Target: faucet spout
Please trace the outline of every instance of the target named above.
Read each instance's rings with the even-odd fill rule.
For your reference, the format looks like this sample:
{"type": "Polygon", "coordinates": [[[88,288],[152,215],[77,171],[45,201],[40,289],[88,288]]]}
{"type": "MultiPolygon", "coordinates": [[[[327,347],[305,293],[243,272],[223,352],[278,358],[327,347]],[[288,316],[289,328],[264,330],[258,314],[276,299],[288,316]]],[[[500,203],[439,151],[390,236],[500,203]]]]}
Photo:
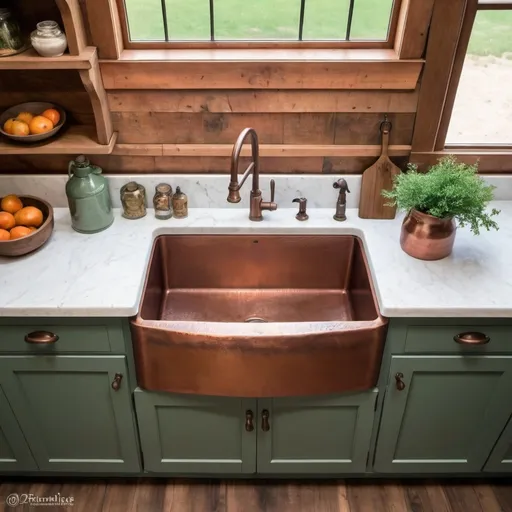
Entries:
{"type": "Polygon", "coordinates": [[[271,180],[271,202],[263,201],[261,191],[259,188],[259,142],[257,132],[252,128],[248,127],[243,130],[238,137],[233,147],[231,158],[230,181],[228,189],[229,191],[227,201],[231,203],[237,203],[241,201],[240,190],[248,177],[252,174],[252,187],[250,195],[250,212],[249,219],[253,221],[260,221],[263,219],[262,214],[262,210],[277,210],[277,205],[274,201],[275,183],[271,180]],[[238,171],[240,154],[244,143],[249,136],[251,139],[251,147],[252,161],[245,171],[240,181],[238,178],[238,171]]]}

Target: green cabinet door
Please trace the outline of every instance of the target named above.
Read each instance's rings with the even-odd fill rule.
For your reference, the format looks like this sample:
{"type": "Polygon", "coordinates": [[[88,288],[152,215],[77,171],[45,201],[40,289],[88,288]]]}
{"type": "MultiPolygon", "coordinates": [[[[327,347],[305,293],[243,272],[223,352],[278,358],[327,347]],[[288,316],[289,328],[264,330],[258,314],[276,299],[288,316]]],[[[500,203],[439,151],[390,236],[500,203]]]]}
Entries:
{"type": "Polygon", "coordinates": [[[262,399],[258,399],[258,417],[257,472],[266,474],[277,473],[329,474],[334,473],[365,473],[374,416],[374,409],[377,397],[377,390],[360,393],[325,397],[262,399]]]}
{"type": "Polygon", "coordinates": [[[393,356],[391,364],[378,437],[374,468],[377,472],[422,473],[480,472],[512,411],[510,392],[512,388],[512,357],[502,356],[393,356]]]}
{"type": "Polygon", "coordinates": [[[512,418],[508,423],[506,427],[495,446],[484,468],[484,472],[505,472],[509,473],[512,472],[512,418]]]}
{"type": "Polygon", "coordinates": [[[205,474],[223,473],[227,474],[254,473],[256,466],[256,426],[251,418],[256,415],[256,400],[148,392],[139,389],[135,390],[135,402],[144,461],[144,469],[149,472],[170,472],[184,474],[200,473],[205,474]]]}
{"type": "Polygon", "coordinates": [[[32,456],[29,448],[23,435],[20,427],[13,413],[1,387],[0,388],[0,470],[1,472],[38,470],[36,464],[32,456]]]}
{"type": "Polygon", "coordinates": [[[1,356],[0,361],[0,382],[32,452],[41,471],[89,472],[135,472],[140,470],[137,442],[130,390],[122,377],[117,391],[112,385],[117,375],[126,376],[127,372],[124,356],[1,356]]]}

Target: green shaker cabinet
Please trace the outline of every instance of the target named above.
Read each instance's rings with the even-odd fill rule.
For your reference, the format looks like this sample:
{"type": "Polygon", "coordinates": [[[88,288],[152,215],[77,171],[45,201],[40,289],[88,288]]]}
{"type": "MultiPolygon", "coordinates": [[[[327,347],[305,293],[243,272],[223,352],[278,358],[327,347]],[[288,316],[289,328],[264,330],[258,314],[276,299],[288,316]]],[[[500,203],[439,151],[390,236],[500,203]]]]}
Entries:
{"type": "Polygon", "coordinates": [[[412,473],[422,473],[481,472],[512,411],[510,392],[512,385],[512,356],[408,356],[396,355],[392,357],[376,450],[374,467],[377,472],[412,473]]]}
{"type": "Polygon", "coordinates": [[[493,450],[484,468],[484,471],[489,472],[508,472],[508,473],[512,472],[512,418],[511,418],[493,450]]]}
{"type": "MultiPolygon", "coordinates": [[[[122,379],[128,375],[124,356],[53,356],[0,356],[0,383],[35,458],[38,468],[43,471],[88,472],[140,472],[137,440],[129,387],[122,379]]],[[[8,438],[10,431],[4,431],[4,436],[8,438]]],[[[2,410],[2,423],[6,419],[2,410]]]]}
{"type": "Polygon", "coordinates": [[[24,471],[37,470],[37,467],[17,421],[1,387],[0,388],[0,471],[24,471]]]}
{"type": "Polygon", "coordinates": [[[365,473],[372,431],[375,405],[378,392],[374,391],[330,397],[258,399],[257,473],[283,473],[294,474],[303,473],[316,474],[339,473],[365,473]]]}
{"type": "Polygon", "coordinates": [[[257,431],[255,422],[256,400],[218,397],[194,396],[186,396],[162,393],[147,392],[136,389],[135,394],[135,403],[138,420],[145,470],[151,472],[200,473],[208,474],[219,473],[233,474],[240,473],[254,473],[256,469],[256,437],[257,431]]]}

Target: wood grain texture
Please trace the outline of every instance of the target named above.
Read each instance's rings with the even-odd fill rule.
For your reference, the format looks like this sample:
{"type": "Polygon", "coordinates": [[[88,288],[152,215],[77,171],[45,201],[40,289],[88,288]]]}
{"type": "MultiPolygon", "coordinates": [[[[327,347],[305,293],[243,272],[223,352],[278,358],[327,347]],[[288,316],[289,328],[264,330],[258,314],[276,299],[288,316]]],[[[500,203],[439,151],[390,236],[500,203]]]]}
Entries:
{"type": "Polygon", "coordinates": [[[85,91],[77,70],[0,70],[0,90],[2,94],[7,91],[16,92],[26,91],[38,96],[42,91],[61,92],[72,92],[85,91]]]}
{"type": "Polygon", "coordinates": [[[179,90],[175,91],[149,90],[136,91],[130,90],[110,90],[107,95],[110,108],[112,112],[138,112],[142,110],[154,112],[174,112],[199,113],[203,112],[220,113],[310,113],[359,112],[364,113],[377,112],[412,113],[416,111],[419,89],[412,91],[399,92],[389,91],[352,91],[312,90],[308,91],[292,90],[277,90],[273,91],[255,90],[248,91],[236,90],[215,90],[195,91],[179,90]]]}
{"type": "MultiPolygon", "coordinates": [[[[29,493],[42,497],[58,494],[75,497],[73,508],[58,507],[63,510],[105,512],[238,512],[496,512],[510,512],[512,508],[512,488],[508,482],[490,481],[484,484],[470,480],[455,482],[451,480],[440,480],[436,482],[417,480],[388,481],[384,480],[299,480],[243,480],[153,479],[145,478],[106,480],[64,479],[54,478],[11,480],[4,478],[0,482],[0,496],[5,497],[12,493],[22,494],[29,493]]],[[[1,502],[0,511],[13,510],[1,502]]]]}
{"type": "Polygon", "coordinates": [[[422,65],[421,61],[373,61],[295,62],[248,62],[200,61],[196,62],[176,61],[153,62],[149,61],[133,62],[121,61],[101,61],[101,69],[106,89],[372,89],[415,90],[422,65]]]}
{"type": "Polygon", "coordinates": [[[432,151],[435,147],[440,122],[445,103],[446,93],[450,80],[466,6],[468,0],[451,0],[447,2],[439,1],[435,2],[426,54],[426,62],[421,81],[421,88],[412,146],[414,151],[432,151]]]}
{"type": "Polygon", "coordinates": [[[98,47],[99,56],[103,59],[118,59],[123,48],[122,36],[118,10],[116,0],[85,0],[85,6],[93,44],[98,47]]]}
{"type": "Polygon", "coordinates": [[[34,49],[30,49],[20,54],[0,59],[0,70],[30,70],[77,69],[90,69],[92,60],[96,54],[96,48],[92,47],[87,47],[78,55],[73,55],[65,54],[59,57],[41,57],[34,49]]]}
{"type": "Polygon", "coordinates": [[[512,152],[500,151],[486,151],[477,149],[473,151],[463,150],[448,149],[444,151],[426,152],[413,152],[411,155],[411,163],[418,165],[420,170],[426,170],[431,166],[437,163],[440,158],[449,155],[455,155],[460,162],[472,165],[478,163],[478,168],[480,173],[497,173],[512,172],[512,152]]]}
{"type": "Polygon", "coordinates": [[[79,0],[56,0],[56,2],[61,14],[67,39],[69,53],[72,55],[80,55],[87,45],[87,38],[85,29],[79,0]]]}
{"type": "MultiPolygon", "coordinates": [[[[114,130],[119,132],[119,144],[233,144],[239,134],[245,127],[250,126],[257,130],[261,144],[304,144],[375,145],[380,144],[379,126],[383,118],[382,114],[353,113],[323,114],[306,113],[298,114],[256,114],[192,113],[140,112],[112,112],[114,130]]],[[[393,145],[408,145],[411,141],[415,114],[390,114],[389,118],[393,125],[390,142],[393,145]]]]}
{"type": "Polygon", "coordinates": [[[424,53],[434,4],[434,0],[403,0],[395,43],[396,50],[401,59],[415,59],[422,58],[424,53]]]}

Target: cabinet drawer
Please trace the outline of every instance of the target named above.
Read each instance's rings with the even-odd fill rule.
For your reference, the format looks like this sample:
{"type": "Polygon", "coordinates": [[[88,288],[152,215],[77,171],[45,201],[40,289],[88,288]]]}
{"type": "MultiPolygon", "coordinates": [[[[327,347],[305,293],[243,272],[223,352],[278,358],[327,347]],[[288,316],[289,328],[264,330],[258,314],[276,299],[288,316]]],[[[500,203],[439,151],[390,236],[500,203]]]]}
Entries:
{"type": "Polygon", "coordinates": [[[424,325],[409,325],[406,332],[405,353],[450,353],[455,354],[468,353],[478,353],[482,354],[491,353],[512,353],[512,325],[444,325],[440,326],[424,325]],[[481,333],[489,337],[490,341],[485,344],[476,345],[462,344],[454,341],[454,336],[467,332],[476,333],[481,333]]]}
{"type": "Polygon", "coordinates": [[[123,332],[120,323],[103,321],[96,324],[86,323],[82,324],[66,322],[61,323],[54,320],[46,321],[42,319],[39,321],[29,320],[24,324],[0,324],[0,353],[48,354],[69,353],[86,353],[93,352],[97,353],[124,352],[123,332]],[[25,341],[25,336],[38,331],[45,331],[58,336],[58,341],[47,343],[32,343],[25,341]]]}

